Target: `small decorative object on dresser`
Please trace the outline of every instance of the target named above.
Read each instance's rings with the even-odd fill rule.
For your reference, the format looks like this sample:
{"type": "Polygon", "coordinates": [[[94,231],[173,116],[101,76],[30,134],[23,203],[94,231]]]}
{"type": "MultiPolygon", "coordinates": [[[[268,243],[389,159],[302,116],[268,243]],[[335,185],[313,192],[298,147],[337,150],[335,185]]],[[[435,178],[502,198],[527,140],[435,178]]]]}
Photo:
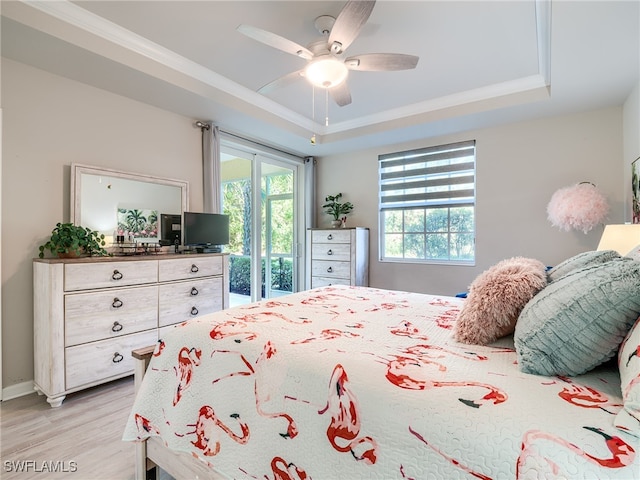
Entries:
{"type": "Polygon", "coordinates": [[[368,286],[369,264],[369,228],[356,227],[336,230],[330,229],[308,229],[307,234],[307,243],[309,250],[307,257],[307,288],[314,288],[322,286],[337,285],[368,286]]]}
{"type": "Polygon", "coordinates": [[[67,394],[132,374],[134,369],[132,350],[154,344],[173,326],[199,316],[228,308],[228,254],[178,255],[169,254],[161,256],[133,257],[88,257],[72,259],[35,259],[33,264],[34,282],[34,383],[36,391],[47,396],[47,400],[53,407],[60,406],[67,394]]]}
{"type": "Polygon", "coordinates": [[[48,241],[39,247],[39,257],[44,259],[45,249],[61,258],[72,258],[82,256],[104,256],[109,255],[104,247],[106,244],[104,235],[85,227],[68,223],[57,223],[48,241]]]}
{"type": "Polygon", "coordinates": [[[335,228],[342,226],[346,226],[346,215],[352,211],[354,207],[351,202],[340,203],[339,201],[342,197],[342,192],[335,195],[329,195],[325,197],[325,203],[322,207],[326,213],[332,216],[333,218],[331,225],[335,228]]]}

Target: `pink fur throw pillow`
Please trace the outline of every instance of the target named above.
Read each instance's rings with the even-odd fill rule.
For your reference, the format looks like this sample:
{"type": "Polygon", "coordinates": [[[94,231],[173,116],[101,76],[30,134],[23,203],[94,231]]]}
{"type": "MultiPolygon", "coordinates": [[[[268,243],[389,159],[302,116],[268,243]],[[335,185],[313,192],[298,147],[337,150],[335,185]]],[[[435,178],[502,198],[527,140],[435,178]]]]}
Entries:
{"type": "Polygon", "coordinates": [[[513,333],[519,314],[526,304],[532,297],[547,285],[546,266],[538,260],[521,257],[515,257],[510,259],[503,260],[482,273],[471,283],[467,297],[459,313],[454,330],[454,338],[460,342],[470,344],[486,345],[493,342],[499,338],[513,333]]]}

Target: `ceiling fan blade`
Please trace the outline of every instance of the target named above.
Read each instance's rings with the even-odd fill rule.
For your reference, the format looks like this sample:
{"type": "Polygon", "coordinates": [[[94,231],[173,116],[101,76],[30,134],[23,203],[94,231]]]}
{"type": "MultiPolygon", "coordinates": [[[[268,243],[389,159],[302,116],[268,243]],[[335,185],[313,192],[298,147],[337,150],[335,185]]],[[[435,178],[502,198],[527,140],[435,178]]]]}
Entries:
{"type": "Polygon", "coordinates": [[[362,71],[389,71],[406,70],[415,68],[419,60],[418,56],[404,54],[386,53],[372,53],[359,55],[347,58],[344,62],[347,67],[351,70],[362,71]]]}
{"type": "Polygon", "coordinates": [[[313,57],[313,53],[306,48],[292,41],[271,32],[255,27],[249,25],[241,24],[236,28],[239,32],[257,41],[285,52],[309,60],[313,57]]]}
{"type": "Polygon", "coordinates": [[[350,0],[344,7],[336,19],[329,36],[328,43],[331,51],[335,54],[339,54],[348,48],[358,35],[362,27],[367,21],[371,14],[375,4],[375,0],[366,1],[350,0]]]}
{"type": "Polygon", "coordinates": [[[277,89],[288,86],[303,77],[303,71],[301,70],[299,71],[295,71],[283,76],[278,78],[267,84],[261,87],[258,91],[258,93],[267,94],[277,89]]]}
{"type": "Polygon", "coordinates": [[[348,82],[344,81],[338,85],[328,90],[330,95],[337,105],[341,106],[346,106],[352,102],[350,91],[347,83],[348,82]]]}

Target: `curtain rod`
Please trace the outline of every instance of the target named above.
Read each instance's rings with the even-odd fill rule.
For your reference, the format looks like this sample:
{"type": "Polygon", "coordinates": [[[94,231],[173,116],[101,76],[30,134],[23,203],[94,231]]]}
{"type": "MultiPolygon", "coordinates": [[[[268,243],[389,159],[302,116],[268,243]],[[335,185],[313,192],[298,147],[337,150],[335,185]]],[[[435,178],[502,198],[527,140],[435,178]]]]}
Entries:
{"type": "MultiPolygon", "coordinates": [[[[297,158],[303,160],[305,160],[307,157],[302,156],[276,148],[272,146],[261,143],[231,132],[220,129],[219,128],[219,132],[224,135],[235,138],[239,140],[265,149],[270,151],[279,153],[288,156],[297,158]]],[[[213,124],[197,120],[194,124],[195,127],[202,129],[209,130],[213,124]]]]}
{"type": "Polygon", "coordinates": [[[289,156],[295,157],[303,160],[307,157],[305,157],[289,152],[258,142],[224,130],[220,130],[221,133],[228,136],[233,137],[240,140],[263,148],[289,156]]]}

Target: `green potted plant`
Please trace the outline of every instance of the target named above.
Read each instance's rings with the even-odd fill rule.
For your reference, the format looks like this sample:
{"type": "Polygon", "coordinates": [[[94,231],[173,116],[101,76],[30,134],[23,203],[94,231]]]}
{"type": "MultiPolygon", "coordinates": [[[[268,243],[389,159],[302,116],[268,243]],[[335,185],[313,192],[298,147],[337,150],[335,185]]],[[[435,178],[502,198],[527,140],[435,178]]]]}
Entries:
{"type": "Polygon", "coordinates": [[[342,193],[339,193],[335,195],[329,195],[325,197],[325,203],[322,207],[326,213],[333,217],[332,224],[335,227],[346,223],[346,215],[352,211],[354,207],[351,202],[345,202],[341,203],[342,193]]]}
{"type": "Polygon", "coordinates": [[[74,257],[83,255],[94,256],[107,256],[108,253],[104,247],[105,245],[104,235],[85,227],[75,225],[71,223],[57,223],[55,227],[52,231],[50,239],[44,244],[39,246],[39,257],[43,259],[45,250],[49,250],[53,254],[63,258],[74,257]]]}

